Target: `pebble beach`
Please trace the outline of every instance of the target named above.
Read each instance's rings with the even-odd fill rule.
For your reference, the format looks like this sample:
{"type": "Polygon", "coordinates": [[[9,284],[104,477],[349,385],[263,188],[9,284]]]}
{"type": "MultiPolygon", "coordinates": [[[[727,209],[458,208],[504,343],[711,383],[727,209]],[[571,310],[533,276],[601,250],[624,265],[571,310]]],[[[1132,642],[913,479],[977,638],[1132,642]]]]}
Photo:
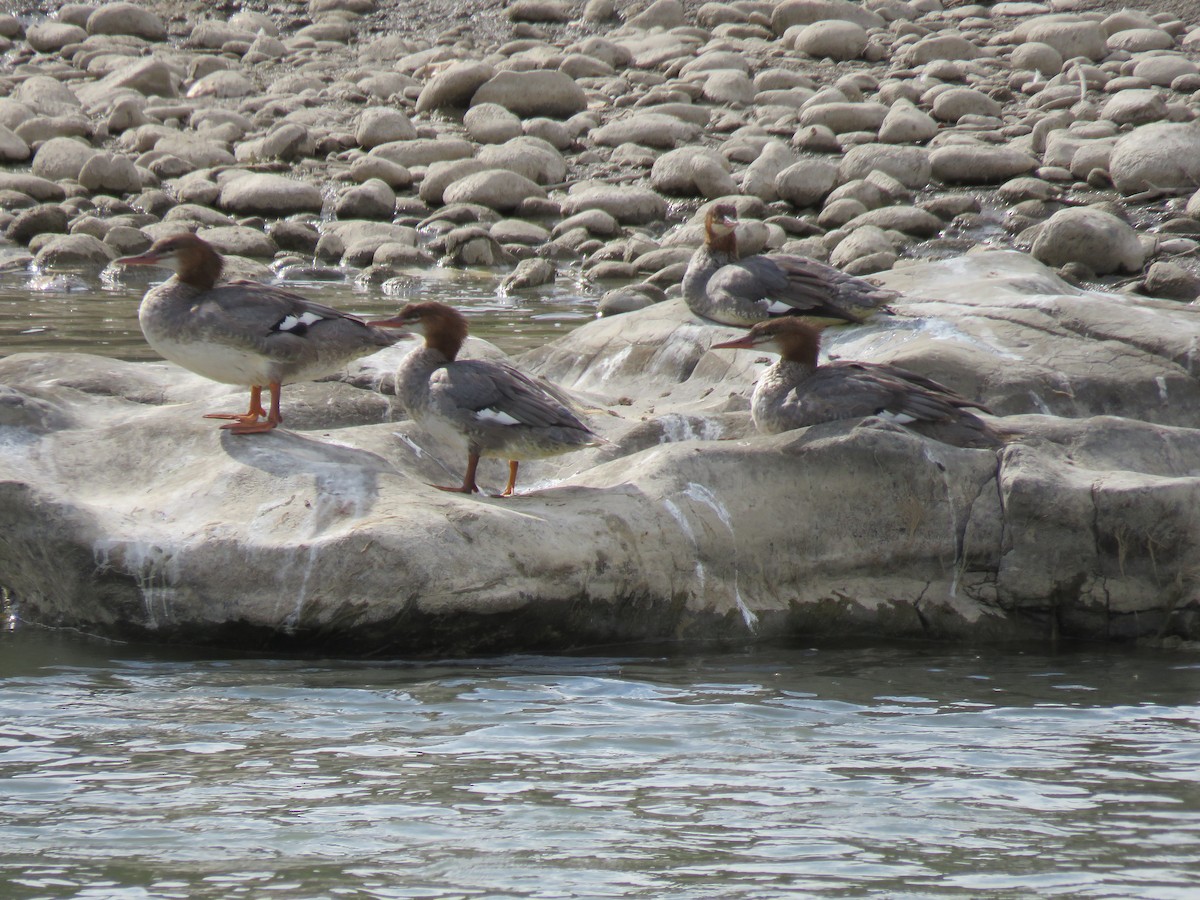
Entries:
{"type": "Polygon", "coordinates": [[[861,276],[983,249],[1023,249],[1074,282],[1191,303],[1200,293],[1200,18],[1182,2],[1117,6],[1080,0],[970,4],[917,0],[617,4],[608,0],[393,6],[369,0],[314,0],[308,3],[213,5],[194,3],[25,4],[0,17],[0,226],[5,269],[95,272],[167,235],[194,230],[232,259],[231,272],[256,278],[319,278],[328,269],[378,284],[440,264],[490,269],[500,291],[516,296],[571,273],[607,315],[673,297],[709,204],[723,198],[737,204],[743,253],[769,249],[806,255],[861,276]]]}

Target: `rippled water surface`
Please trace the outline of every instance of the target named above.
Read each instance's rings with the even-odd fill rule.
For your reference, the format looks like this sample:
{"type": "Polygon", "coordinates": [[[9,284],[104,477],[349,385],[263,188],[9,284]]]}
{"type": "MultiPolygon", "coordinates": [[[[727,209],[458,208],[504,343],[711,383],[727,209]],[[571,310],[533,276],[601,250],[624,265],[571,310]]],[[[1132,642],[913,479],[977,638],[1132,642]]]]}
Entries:
{"type": "Polygon", "coordinates": [[[189,657],[19,632],[0,639],[0,894],[6,898],[428,898],[1117,897],[1195,898],[1200,880],[1200,662],[1189,656],[1144,656],[1115,652],[954,651],[943,648],[766,650],[687,657],[517,658],[445,662],[363,662],[189,657]]]}
{"type": "MultiPolygon", "coordinates": [[[[538,346],[594,317],[597,295],[595,289],[582,283],[572,271],[563,271],[555,284],[509,296],[499,294],[499,271],[434,268],[415,270],[410,275],[386,284],[362,284],[349,269],[334,281],[289,281],[281,285],[312,299],[352,312],[370,316],[392,316],[409,300],[439,300],[462,308],[470,317],[474,334],[492,341],[510,354],[538,346]]],[[[0,353],[78,351],[130,360],[159,359],[143,340],[137,320],[137,307],[147,287],[171,275],[166,269],[108,270],[101,275],[90,273],[35,273],[22,266],[4,268],[0,257],[0,353]]]]}

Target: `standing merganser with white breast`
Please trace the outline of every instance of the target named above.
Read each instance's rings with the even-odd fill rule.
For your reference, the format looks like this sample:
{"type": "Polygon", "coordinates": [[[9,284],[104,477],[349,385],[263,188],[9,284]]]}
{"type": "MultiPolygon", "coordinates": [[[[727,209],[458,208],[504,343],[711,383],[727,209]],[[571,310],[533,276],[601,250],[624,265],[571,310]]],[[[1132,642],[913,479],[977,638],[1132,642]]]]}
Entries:
{"type": "Polygon", "coordinates": [[[780,354],[781,358],[758,378],[751,401],[752,418],[758,431],[773,434],[830,421],[875,416],[888,419],[935,440],[962,447],[996,447],[1010,436],[968,411],[968,407],[992,414],[984,404],[968,399],[936,381],[896,366],[839,360],[818,366],[820,331],[794,317],[758,323],[742,338],[712,345],[714,349],[768,349],[780,354]]]}
{"type": "Polygon", "coordinates": [[[164,358],[209,379],[223,383],[249,386],[251,393],[249,409],[245,414],[210,413],[205,417],[234,420],[221,427],[237,434],[265,433],[283,422],[279,407],[282,384],[313,380],[334,373],[349,361],[392,345],[404,336],[369,326],[364,320],[270,285],[246,281],[217,285],[222,269],[222,257],[206,242],[192,233],[157,240],[144,254],[117,259],[115,264],[127,266],[149,265],[173,268],[174,276],[146,292],[139,309],[139,321],[146,340],[164,358]],[[270,391],[270,412],[262,409],[261,392],[264,387],[270,391]]]}
{"type": "Polygon", "coordinates": [[[498,361],[456,359],[469,331],[466,316],[440,302],[410,303],[394,318],[369,323],[376,327],[411,328],[424,334],[425,345],[410,352],[396,372],[396,393],[413,420],[438,436],[466,446],[469,463],[461,486],[435,486],[442,490],[470,494],[478,491],[476,471],[481,456],[509,459],[509,480],[501,497],[512,496],[520,459],[539,458],[555,455],[604,442],[563,401],[514,366],[498,361]]]}
{"type": "Polygon", "coordinates": [[[898,296],[897,292],[874,285],[862,278],[846,274],[833,267],[799,255],[771,253],[739,258],[736,238],[737,212],[732,204],[720,203],[709,208],[705,220],[705,243],[691,257],[682,282],[682,293],[690,309],[698,315],[722,324],[748,326],[771,318],[797,316],[854,323],[862,321],[898,296]]]}

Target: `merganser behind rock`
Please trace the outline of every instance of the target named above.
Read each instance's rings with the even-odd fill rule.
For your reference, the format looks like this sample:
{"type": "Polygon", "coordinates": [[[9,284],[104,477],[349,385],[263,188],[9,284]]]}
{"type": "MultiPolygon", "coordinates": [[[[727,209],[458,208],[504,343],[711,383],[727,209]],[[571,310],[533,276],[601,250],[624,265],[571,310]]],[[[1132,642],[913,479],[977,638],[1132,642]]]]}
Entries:
{"type": "Polygon", "coordinates": [[[748,326],[764,320],[785,316],[799,316],[852,323],[860,322],[899,296],[898,292],[877,286],[865,280],[803,256],[772,253],[739,258],[736,237],[737,213],[734,205],[721,203],[710,208],[705,218],[705,244],[693,254],[682,281],[682,291],[689,308],[698,315],[722,324],[748,326]]]}
{"type": "Polygon", "coordinates": [[[875,416],[883,417],[936,440],[961,447],[994,448],[1011,437],[969,411],[969,407],[991,414],[985,404],[967,399],[941,383],[896,366],[849,361],[835,361],[819,366],[820,330],[792,317],[755,324],[743,338],[712,345],[714,349],[767,349],[781,354],[781,359],[761,374],[756,384],[751,403],[752,418],[758,430],[770,435],[829,421],[875,416]]]}
{"type": "Polygon", "coordinates": [[[470,494],[478,491],[476,471],[481,456],[509,459],[509,478],[502,497],[513,495],[520,459],[544,458],[604,442],[551,391],[507,362],[456,359],[469,331],[465,315],[438,301],[407,304],[394,318],[369,323],[376,327],[411,328],[425,334],[425,345],[409,353],[396,372],[396,393],[414,421],[436,435],[466,447],[469,463],[461,486],[435,486],[442,490],[470,494]]]}
{"type": "Polygon", "coordinates": [[[220,255],[205,241],[191,233],[157,240],[145,253],[115,260],[123,266],[153,265],[173,268],[174,276],[146,292],[139,309],[139,323],[149,345],[166,359],[216,382],[249,386],[251,393],[249,409],[245,414],[211,413],[206,418],[232,419],[223,428],[239,434],[267,432],[283,422],[279,407],[282,384],[314,380],[333,373],[350,361],[394,344],[402,335],[369,326],[364,320],[273,286],[243,280],[217,286],[223,264],[220,255]],[[270,392],[270,412],[262,409],[261,392],[265,386],[270,392]]]}

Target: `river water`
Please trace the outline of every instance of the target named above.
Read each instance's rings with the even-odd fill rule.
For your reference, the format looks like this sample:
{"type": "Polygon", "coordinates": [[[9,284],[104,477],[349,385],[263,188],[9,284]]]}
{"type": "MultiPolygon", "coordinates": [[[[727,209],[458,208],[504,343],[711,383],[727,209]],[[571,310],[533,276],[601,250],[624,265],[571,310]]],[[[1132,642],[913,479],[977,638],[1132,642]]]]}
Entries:
{"type": "MultiPolygon", "coordinates": [[[[1200,662],[1195,657],[1089,650],[820,647],[664,656],[655,652],[568,658],[530,657],[437,662],[232,658],[116,645],[18,628],[0,638],[0,900],[44,898],[647,898],[673,900],[797,897],[1200,898],[1200,662]]],[[[129,359],[152,358],[136,326],[136,304],[150,273],[113,278],[41,276],[0,270],[0,350],[88,351],[129,359]]],[[[569,282],[521,299],[498,297],[493,276],[436,269],[415,283],[363,288],[348,281],[296,285],[301,292],[349,310],[384,315],[414,296],[451,301],[468,309],[476,333],[515,353],[591,318],[595,295],[569,282]]]]}
{"type": "Polygon", "coordinates": [[[505,658],[432,662],[221,658],[114,645],[23,631],[0,638],[0,895],[6,898],[551,898],[999,897],[1196,898],[1200,889],[1200,660],[1097,648],[1055,652],[1044,649],[964,650],[937,646],[776,648],[744,652],[505,658]]]}

